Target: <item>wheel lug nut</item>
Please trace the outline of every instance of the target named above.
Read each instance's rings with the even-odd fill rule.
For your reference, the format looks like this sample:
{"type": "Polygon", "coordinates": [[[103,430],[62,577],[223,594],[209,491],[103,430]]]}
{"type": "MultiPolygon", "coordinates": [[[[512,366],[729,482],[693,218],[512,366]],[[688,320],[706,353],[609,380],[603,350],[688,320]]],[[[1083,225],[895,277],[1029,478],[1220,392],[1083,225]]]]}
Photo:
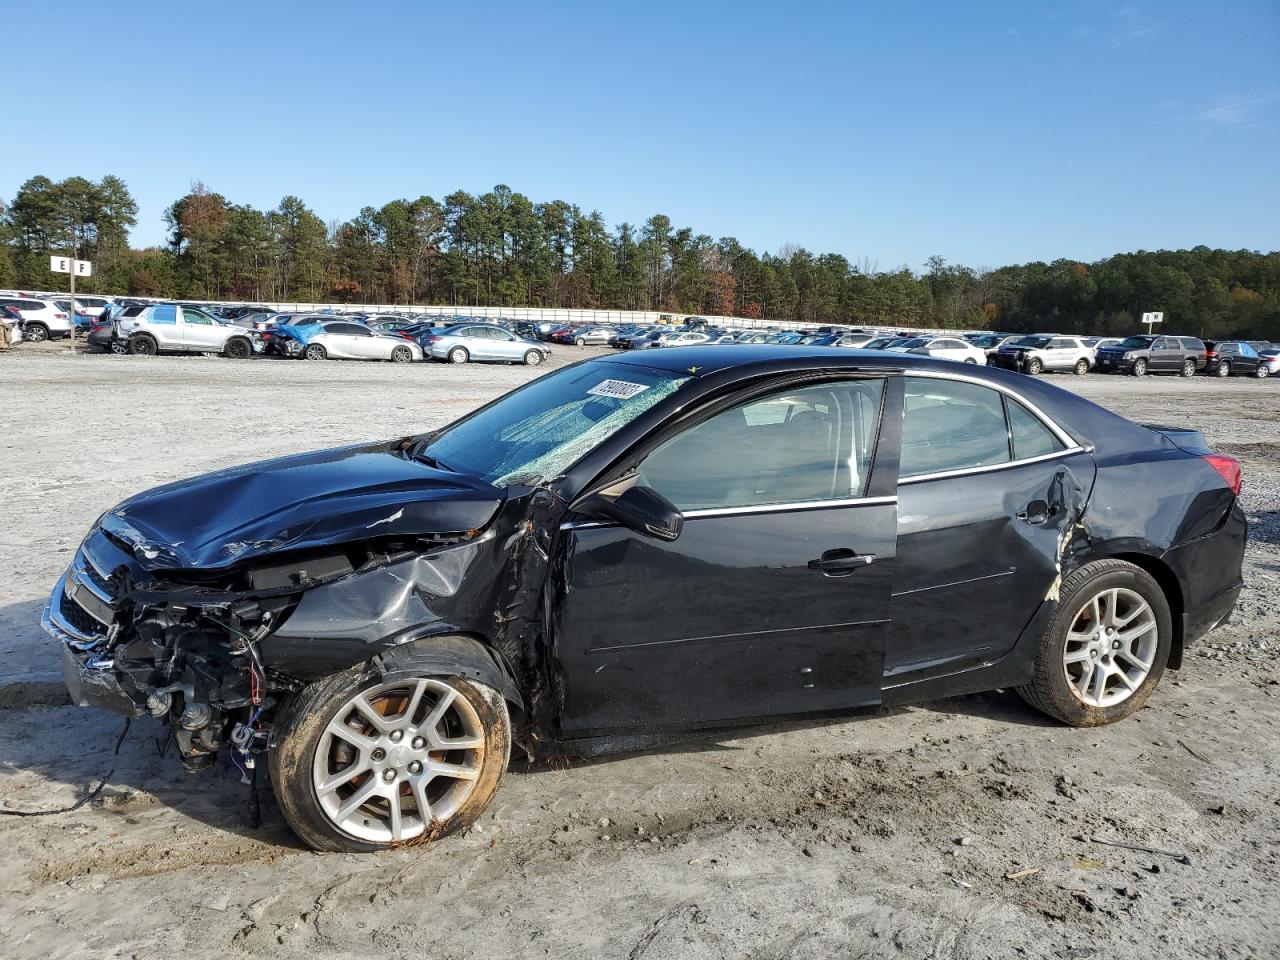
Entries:
{"type": "Polygon", "coordinates": [[[397,730],[390,733],[390,740],[393,742],[399,742],[403,737],[402,731],[397,730]]]}
{"type": "Polygon", "coordinates": [[[408,768],[409,772],[416,775],[422,771],[422,765],[419,761],[414,761],[409,764],[408,768]]]}
{"type": "Polygon", "coordinates": [[[422,749],[426,743],[423,737],[415,737],[412,741],[411,745],[413,749],[422,749]]]}
{"type": "Polygon", "coordinates": [[[396,777],[396,771],[393,769],[389,769],[383,772],[383,777],[384,781],[388,782],[392,782],[396,777]]]}
{"type": "Polygon", "coordinates": [[[376,748],[372,754],[372,759],[379,762],[385,759],[387,753],[381,748],[376,748]]]}

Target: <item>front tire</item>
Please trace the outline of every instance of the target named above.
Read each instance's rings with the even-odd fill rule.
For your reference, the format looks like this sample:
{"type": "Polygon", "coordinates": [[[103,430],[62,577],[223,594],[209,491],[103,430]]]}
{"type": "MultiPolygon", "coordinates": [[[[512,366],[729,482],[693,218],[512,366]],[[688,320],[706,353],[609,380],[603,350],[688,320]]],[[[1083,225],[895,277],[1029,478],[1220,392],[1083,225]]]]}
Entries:
{"type": "Polygon", "coordinates": [[[366,662],[308,685],[284,705],[272,730],[268,762],[273,789],[286,820],[302,840],[318,851],[372,852],[405,843],[430,841],[472,824],[488,805],[505,771],[511,744],[510,718],[502,695],[488,686],[456,677],[422,676],[411,670],[393,671],[384,676],[366,662]]]}
{"type": "Polygon", "coordinates": [[[224,353],[226,357],[234,359],[249,359],[252,355],[253,350],[251,344],[247,339],[240,337],[232,337],[224,346],[224,353]]]}
{"type": "Polygon", "coordinates": [[[1134,361],[1132,370],[1135,377],[1142,377],[1146,375],[1148,366],[1147,360],[1143,358],[1139,358],[1134,361]]]}
{"type": "Polygon", "coordinates": [[[1043,712],[1072,726],[1097,726],[1123,719],[1142,707],[1156,687],[1168,661],[1172,635],[1172,615],[1161,587],[1145,570],[1125,561],[1110,559],[1091,562],[1068,576],[1061,585],[1059,606],[1042,637],[1032,681],[1017,690],[1025,701],[1043,712]]]}
{"type": "Polygon", "coordinates": [[[1041,360],[1034,357],[1027,361],[1025,370],[1028,375],[1033,376],[1039,375],[1043,369],[1043,364],[1041,360]]]}
{"type": "Polygon", "coordinates": [[[541,363],[543,359],[542,351],[530,349],[524,356],[524,365],[535,366],[541,363]]]}

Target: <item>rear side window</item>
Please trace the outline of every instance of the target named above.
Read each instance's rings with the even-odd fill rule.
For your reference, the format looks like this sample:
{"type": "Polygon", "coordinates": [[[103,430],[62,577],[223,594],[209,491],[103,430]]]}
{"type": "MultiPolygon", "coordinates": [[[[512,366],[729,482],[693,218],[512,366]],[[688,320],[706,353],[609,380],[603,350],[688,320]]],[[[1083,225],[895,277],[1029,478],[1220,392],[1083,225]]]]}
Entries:
{"type": "Polygon", "coordinates": [[[1004,399],[1008,417],[1014,460],[1021,460],[1055,453],[1065,448],[1062,442],[1037,418],[1019,402],[1007,396],[1004,399]]]}
{"type": "Polygon", "coordinates": [[[169,305],[159,305],[151,308],[151,312],[147,318],[148,322],[154,324],[177,324],[177,305],[167,304],[169,305]]]}
{"type": "Polygon", "coordinates": [[[904,407],[900,461],[900,479],[954,470],[996,465],[1010,461],[1009,444],[1001,393],[977,384],[928,378],[907,377],[905,382],[904,407]]]}
{"type": "Polygon", "coordinates": [[[1205,346],[1203,342],[1196,338],[1180,338],[1182,346],[1188,350],[1203,351],[1205,350],[1205,346]]]}

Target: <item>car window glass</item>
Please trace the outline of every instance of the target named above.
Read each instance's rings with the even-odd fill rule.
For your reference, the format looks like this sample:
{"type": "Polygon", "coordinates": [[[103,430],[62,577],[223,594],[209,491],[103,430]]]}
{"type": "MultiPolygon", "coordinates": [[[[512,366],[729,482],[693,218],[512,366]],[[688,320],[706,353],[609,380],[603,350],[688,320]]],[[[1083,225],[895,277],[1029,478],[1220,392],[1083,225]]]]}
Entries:
{"type": "Polygon", "coordinates": [[[976,384],[928,378],[908,377],[905,382],[904,411],[900,460],[900,478],[1003,463],[1011,459],[1001,395],[993,390],[976,384]]]}
{"type": "Polygon", "coordinates": [[[1257,358],[1258,354],[1250,344],[1242,343],[1239,347],[1239,351],[1242,356],[1250,358],[1257,358]]]}
{"type": "Polygon", "coordinates": [[[1050,431],[1048,427],[1019,402],[1006,396],[1005,401],[1013,447],[1013,454],[1015,461],[1055,453],[1065,448],[1062,442],[1050,431]]]}
{"type": "Polygon", "coordinates": [[[169,305],[159,305],[152,308],[150,315],[146,318],[149,323],[156,324],[176,324],[177,320],[177,305],[167,304],[169,305]]]}
{"type": "Polygon", "coordinates": [[[822,384],[767,396],[722,412],[668,440],[645,459],[638,470],[638,481],[657,490],[681,509],[725,508],[853,498],[864,494],[873,454],[884,382],[881,378],[822,384]]]}
{"type": "Polygon", "coordinates": [[[207,315],[191,309],[183,308],[182,316],[185,323],[204,325],[214,325],[213,319],[207,315]]]}

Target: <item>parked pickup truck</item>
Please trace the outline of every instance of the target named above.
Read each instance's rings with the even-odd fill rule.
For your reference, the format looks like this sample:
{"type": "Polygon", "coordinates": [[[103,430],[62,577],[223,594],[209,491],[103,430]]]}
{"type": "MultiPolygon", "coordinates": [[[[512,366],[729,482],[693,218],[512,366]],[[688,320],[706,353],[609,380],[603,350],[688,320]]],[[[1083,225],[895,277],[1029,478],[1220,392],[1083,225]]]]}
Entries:
{"type": "Polygon", "coordinates": [[[1149,373],[1176,373],[1188,378],[1206,367],[1207,357],[1206,345],[1195,337],[1165,335],[1136,335],[1127,338],[1118,344],[1097,350],[1097,371],[1103,373],[1131,373],[1136,376],[1143,376],[1149,373]]]}
{"type": "Polygon", "coordinates": [[[236,359],[250,358],[255,350],[251,336],[244,328],[220,322],[201,310],[174,304],[157,304],[152,306],[126,308],[116,323],[116,338],[127,343],[129,353],[136,355],[153,355],[161,351],[209,353],[221,353],[236,359]]]}

